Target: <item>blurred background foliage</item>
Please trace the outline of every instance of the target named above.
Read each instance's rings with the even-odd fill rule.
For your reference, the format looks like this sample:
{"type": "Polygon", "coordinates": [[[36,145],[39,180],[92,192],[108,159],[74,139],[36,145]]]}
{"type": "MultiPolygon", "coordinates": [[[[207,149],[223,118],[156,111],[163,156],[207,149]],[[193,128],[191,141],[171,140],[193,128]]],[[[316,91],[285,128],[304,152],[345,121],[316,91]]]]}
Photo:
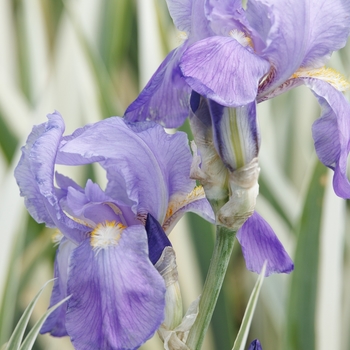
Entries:
{"type": "MultiPolygon", "coordinates": [[[[55,248],[51,241],[52,231],[36,223],[28,216],[13,177],[13,170],[19,159],[20,149],[34,124],[44,122],[47,114],[56,109],[65,117],[67,133],[83,125],[114,115],[121,115],[149,79],[167,53],[181,42],[168,13],[166,0],[0,0],[0,181],[0,346],[7,340],[24,309],[42,285],[52,277],[55,248]]],[[[311,130],[312,123],[319,116],[320,110],[312,94],[306,88],[300,87],[273,100],[262,103],[258,109],[262,138],[260,188],[257,209],[273,227],[295,262],[295,271],[290,275],[271,276],[265,280],[250,334],[250,339],[259,338],[264,349],[277,350],[350,349],[349,329],[350,325],[350,257],[349,205],[334,195],[331,184],[332,173],[319,163],[314,151],[311,130]]],[[[170,237],[176,251],[185,309],[199,295],[209,263],[214,241],[213,228],[199,217],[189,214],[176,227],[170,237]]],[[[203,349],[231,349],[251,291],[257,276],[247,271],[238,244],[236,244],[225,282],[207,339],[203,349]]],[[[83,185],[87,178],[93,178],[103,186],[106,180],[102,170],[93,165],[79,169],[66,169],[70,175],[83,185]]],[[[333,55],[329,65],[350,78],[350,45],[333,55]]],[[[45,335],[38,338],[34,349],[72,349],[69,340],[55,338],[45,335]]],[[[33,315],[33,323],[43,314],[48,306],[50,293],[46,290],[33,315]]],[[[163,349],[157,336],[142,346],[144,350],[163,349]]],[[[188,124],[181,128],[188,132],[191,139],[188,124]]]]}

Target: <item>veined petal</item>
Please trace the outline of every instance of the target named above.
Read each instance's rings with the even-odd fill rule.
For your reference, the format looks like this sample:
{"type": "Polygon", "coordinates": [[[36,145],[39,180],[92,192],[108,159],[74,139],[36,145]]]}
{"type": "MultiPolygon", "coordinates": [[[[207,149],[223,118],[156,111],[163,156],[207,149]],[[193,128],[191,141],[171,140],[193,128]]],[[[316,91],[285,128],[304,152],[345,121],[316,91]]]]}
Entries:
{"type": "MultiPolygon", "coordinates": [[[[22,147],[22,154],[19,163],[15,169],[14,174],[18,185],[20,189],[20,193],[24,198],[26,207],[31,216],[39,223],[45,222],[48,227],[55,227],[55,223],[45,205],[46,198],[41,193],[37,182],[32,170],[32,163],[30,154],[33,146],[36,142],[45,132],[46,124],[41,124],[37,126],[34,126],[32,131],[27,140],[26,145],[22,147]]],[[[51,167],[54,160],[49,160],[51,167]]]]}
{"type": "Polygon", "coordinates": [[[248,269],[259,274],[265,261],[267,261],[266,272],[266,277],[274,273],[289,273],[294,269],[294,265],[281,243],[276,236],[273,230],[265,220],[255,211],[254,214],[246,221],[238,232],[236,237],[241,245],[243,254],[248,269]]]}
{"type": "Polygon", "coordinates": [[[225,37],[213,36],[197,42],[188,48],[183,55],[180,63],[180,67],[186,81],[194,91],[224,106],[236,107],[245,105],[255,100],[257,93],[259,80],[268,72],[270,66],[268,62],[255,54],[250,48],[242,46],[237,40],[229,37],[225,37]]]}
{"type": "Polygon", "coordinates": [[[322,110],[320,118],[314,122],[312,129],[316,152],[321,162],[328,167],[334,170],[333,184],[335,193],[340,197],[350,199],[350,184],[347,175],[347,160],[350,149],[350,105],[342,93],[337,90],[327,83],[316,79],[304,78],[303,83],[312,90],[317,98],[322,110]]]}
{"type": "Polygon", "coordinates": [[[230,108],[222,106],[212,101],[209,101],[211,116],[213,125],[214,143],[217,151],[225,165],[232,171],[233,171],[251,162],[253,158],[258,156],[260,145],[260,137],[258,129],[256,113],[256,105],[255,101],[242,107],[234,108],[230,108]]]}
{"type": "Polygon", "coordinates": [[[310,30],[307,37],[303,38],[306,42],[306,50],[305,57],[301,65],[303,67],[315,66],[320,67],[328,59],[332,52],[344,47],[350,32],[349,19],[350,21],[350,2],[341,0],[309,0],[305,2],[305,11],[308,16],[310,23],[310,30]]]}
{"type": "Polygon", "coordinates": [[[127,228],[123,231],[117,244],[104,248],[97,252],[92,249],[89,240],[85,241],[72,253],[68,283],[68,294],[73,294],[69,300],[66,321],[66,326],[74,347],[78,350],[86,350],[135,349],[152,336],[164,319],[165,293],[164,281],[148,258],[148,253],[146,232],[143,226],[139,225],[127,228]]]}
{"type": "Polygon", "coordinates": [[[193,212],[201,216],[208,221],[215,224],[215,217],[212,208],[209,203],[205,196],[204,190],[202,186],[198,186],[190,193],[186,195],[182,194],[175,195],[170,198],[170,200],[165,219],[163,224],[163,228],[168,235],[182,216],[187,212],[193,212]]]}
{"type": "Polygon", "coordinates": [[[56,157],[64,129],[64,123],[62,118],[58,112],[48,115],[48,122],[34,128],[28,139],[26,146],[22,147],[22,156],[18,165],[15,170],[15,176],[22,195],[25,199],[25,203],[29,212],[37,222],[44,222],[50,227],[56,227],[66,236],[73,241],[77,243],[81,241],[87,231],[86,227],[75,222],[66,216],[63,212],[59,204],[53,182],[54,176],[54,170],[56,157]]]}
{"type": "Polygon", "coordinates": [[[206,0],[205,3],[205,10],[206,16],[210,23],[210,26],[216,35],[226,36],[230,35],[230,32],[236,30],[243,33],[241,34],[249,35],[252,29],[246,17],[245,12],[242,6],[242,0],[206,0]]]}
{"type": "MultiPolygon", "coordinates": [[[[68,240],[63,238],[56,252],[56,256],[54,266],[54,275],[55,279],[50,302],[50,308],[68,296],[67,293],[68,267],[71,253],[77,246],[68,240]]],[[[65,303],[52,312],[46,320],[39,333],[43,334],[49,332],[53,336],[61,337],[68,335],[65,324],[67,307],[67,303],[65,303]]]]}
{"type": "Polygon", "coordinates": [[[122,198],[125,204],[132,204],[134,213],[151,213],[159,222],[163,222],[169,198],[173,194],[179,192],[187,193],[194,187],[194,182],[189,179],[189,174],[191,162],[191,155],[187,141],[186,133],[177,133],[173,135],[166,134],[162,127],[154,123],[148,123],[126,124],[122,118],[115,117],[104,120],[93,125],[82,134],[71,140],[61,147],[57,162],[65,162],[66,157],[70,158],[74,157],[76,164],[86,164],[95,159],[100,159],[100,163],[107,171],[108,184],[106,190],[106,195],[116,199],[122,198]],[[101,134],[106,142],[101,142],[101,134]]]}
{"type": "Polygon", "coordinates": [[[250,0],[248,3],[247,16],[251,24],[260,35],[267,45],[263,50],[258,52],[271,63],[272,68],[269,74],[259,88],[259,99],[263,99],[287,80],[301,67],[308,68],[318,68],[322,67],[333,51],[337,50],[344,46],[350,31],[349,23],[350,9],[350,3],[342,0],[308,0],[304,1],[282,0],[277,2],[272,0],[250,0]]]}
{"type": "Polygon", "coordinates": [[[191,20],[192,8],[193,0],[166,0],[168,6],[169,12],[172,18],[175,25],[179,31],[183,31],[187,33],[190,33],[191,29],[191,20]]]}
{"type": "MultiPolygon", "coordinates": [[[[271,69],[268,75],[260,85],[259,90],[259,97],[261,98],[285,82],[301,65],[305,57],[306,50],[305,45],[306,41],[305,37],[308,37],[311,24],[305,9],[308,8],[307,1],[279,0],[281,1],[267,0],[249,0],[247,10],[247,17],[251,25],[260,36],[261,40],[265,42],[265,47],[259,48],[255,48],[260,55],[271,63],[271,69]]],[[[315,11],[319,8],[315,5],[315,11]]]]}
{"type": "Polygon", "coordinates": [[[180,127],[188,115],[189,100],[191,89],[186,83],[182,76],[181,72],[178,66],[180,58],[187,47],[187,43],[170,52],[142,91],[134,102],[130,104],[126,111],[124,116],[127,121],[134,122],[149,120],[157,122],[168,128],[180,127]]]}

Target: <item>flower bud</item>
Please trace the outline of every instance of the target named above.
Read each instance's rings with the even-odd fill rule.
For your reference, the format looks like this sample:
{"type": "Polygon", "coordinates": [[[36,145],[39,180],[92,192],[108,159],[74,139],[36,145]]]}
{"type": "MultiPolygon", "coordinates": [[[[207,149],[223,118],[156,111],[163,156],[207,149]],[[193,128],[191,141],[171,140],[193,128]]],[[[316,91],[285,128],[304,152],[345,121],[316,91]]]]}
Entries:
{"type": "Polygon", "coordinates": [[[242,107],[234,108],[224,107],[193,92],[191,98],[192,115],[189,120],[196,144],[191,144],[194,152],[194,158],[191,170],[191,177],[201,182],[205,190],[206,196],[212,205],[216,215],[217,224],[222,225],[231,229],[237,231],[254,212],[257,196],[259,191],[258,178],[260,170],[257,157],[260,145],[260,139],[256,117],[256,109],[255,102],[242,107]]]}

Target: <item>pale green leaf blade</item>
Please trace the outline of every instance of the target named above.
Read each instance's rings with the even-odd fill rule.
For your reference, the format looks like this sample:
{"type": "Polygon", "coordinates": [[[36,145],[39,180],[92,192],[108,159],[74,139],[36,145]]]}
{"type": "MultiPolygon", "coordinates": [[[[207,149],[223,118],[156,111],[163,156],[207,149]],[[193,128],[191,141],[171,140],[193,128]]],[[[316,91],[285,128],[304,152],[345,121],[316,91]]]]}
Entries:
{"type": "Polygon", "coordinates": [[[316,303],[318,292],[317,288],[318,284],[319,267],[320,259],[320,240],[321,222],[323,215],[323,204],[326,180],[327,169],[321,162],[317,162],[313,172],[310,184],[308,188],[300,221],[297,236],[298,238],[294,261],[295,268],[291,276],[292,278],[289,296],[289,307],[287,321],[287,333],[285,349],[292,350],[316,350],[315,337],[316,303]]]}
{"type": "Polygon", "coordinates": [[[244,350],[249,332],[252,320],[256,306],[265,275],[266,267],[266,263],[265,263],[258,279],[255,285],[248,302],[242,322],[241,326],[238,333],[232,350],[244,350]]]}
{"type": "Polygon", "coordinates": [[[26,308],[15,329],[11,336],[9,341],[7,344],[6,350],[18,350],[22,341],[23,336],[31,315],[34,308],[45,287],[53,280],[48,280],[50,281],[46,282],[26,308]]]}
{"type": "Polygon", "coordinates": [[[43,324],[49,315],[56,309],[69,299],[72,296],[69,296],[64,299],[50,308],[45,313],[36,323],[30,331],[20,347],[20,350],[31,350],[34,343],[36,339],[43,324]]]}

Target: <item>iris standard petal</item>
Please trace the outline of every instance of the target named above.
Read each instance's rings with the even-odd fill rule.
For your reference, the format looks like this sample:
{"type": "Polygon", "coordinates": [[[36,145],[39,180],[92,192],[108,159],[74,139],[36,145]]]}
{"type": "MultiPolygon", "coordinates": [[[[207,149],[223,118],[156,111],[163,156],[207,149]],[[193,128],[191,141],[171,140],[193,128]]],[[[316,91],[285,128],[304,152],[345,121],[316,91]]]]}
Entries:
{"type": "Polygon", "coordinates": [[[207,0],[204,5],[205,9],[206,17],[209,20],[210,26],[216,35],[228,36],[231,31],[237,30],[243,33],[247,33],[250,29],[250,25],[246,18],[245,12],[242,6],[242,0],[207,0]]]}
{"type": "Polygon", "coordinates": [[[185,133],[177,133],[173,135],[166,134],[162,127],[154,123],[137,124],[128,126],[122,118],[115,117],[96,123],[84,133],[68,142],[62,147],[56,162],[65,162],[66,157],[70,158],[74,155],[76,164],[86,164],[97,158],[103,160],[99,163],[107,170],[108,185],[105,193],[112,198],[119,198],[121,186],[124,192],[123,198],[134,204],[134,212],[151,213],[159,222],[163,222],[169,198],[173,193],[180,192],[189,193],[194,186],[194,182],[189,179],[189,173],[191,161],[191,155],[185,133]],[[106,142],[101,142],[101,134],[106,142]]]}
{"type": "Polygon", "coordinates": [[[189,100],[191,89],[186,83],[178,66],[180,58],[187,47],[186,43],[169,53],[135,101],[130,104],[126,111],[124,116],[127,121],[134,122],[149,120],[155,121],[166,127],[172,128],[181,126],[184,121],[188,116],[189,100]]]}
{"type": "MultiPolygon", "coordinates": [[[[276,88],[288,79],[301,65],[305,56],[305,46],[306,42],[305,37],[308,37],[311,24],[309,19],[308,6],[307,1],[279,0],[281,1],[267,0],[249,0],[247,8],[247,17],[251,25],[260,36],[261,40],[265,41],[265,47],[255,48],[260,55],[271,63],[271,70],[259,88],[259,97],[261,98],[276,88]]],[[[315,10],[319,8],[316,5],[315,10]]]]}
{"type": "Polygon", "coordinates": [[[166,0],[169,11],[175,25],[179,31],[183,31],[187,33],[190,33],[191,29],[191,23],[192,5],[194,1],[195,0],[166,0]]]}
{"type": "Polygon", "coordinates": [[[165,293],[164,281],[148,258],[147,237],[146,232],[143,226],[139,225],[127,228],[123,231],[117,245],[107,247],[97,251],[92,250],[89,240],[85,241],[72,253],[68,283],[68,294],[72,294],[68,307],[66,319],[66,327],[76,350],[93,350],[97,349],[106,350],[136,349],[144,342],[153,335],[164,319],[165,293]]]}
{"type": "Polygon", "coordinates": [[[303,83],[312,90],[317,98],[322,110],[320,118],[314,122],[312,130],[316,152],[321,162],[328,167],[334,170],[333,184],[335,193],[340,197],[350,199],[350,184],[347,175],[347,160],[350,149],[350,104],[345,98],[343,94],[327,83],[316,79],[304,78],[303,83]]]}
{"type": "Polygon", "coordinates": [[[268,223],[255,211],[252,216],[246,221],[237,233],[237,238],[242,248],[243,255],[248,269],[253,272],[260,273],[265,261],[267,261],[266,272],[266,277],[274,273],[290,273],[294,268],[294,264],[286,252],[283,246],[268,223]]]}
{"type": "MultiPolygon", "coordinates": [[[[50,308],[67,297],[67,287],[69,259],[72,252],[77,246],[68,240],[63,238],[56,252],[56,256],[54,266],[54,275],[55,279],[50,301],[50,308]]],[[[48,316],[40,331],[41,335],[48,332],[54,336],[60,337],[68,335],[65,324],[67,307],[67,301],[48,316]]]]}
{"type": "Polygon", "coordinates": [[[87,231],[86,227],[75,222],[66,216],[60,207],[53,182],[56,155],[61,141],[64,130],[64,122],[58,111],[48,116],[48,122],[35,127],[29,137],[26,145],[22,149],[22,157],[15,171],[15,176],[21,191],[21,195],[25,197],[25,203],[29,212],[37,222],[44,222],[50,227],[56,227],[66,236],[75,242],[80,242],[87,231]]]}
{"type": "Polygon", "coordinates": [[[310,25],[309,34],[302,39],[306,42],[306,48],[305,57],[301,65],[303,67],[321,67],[330,56],[332,52],[344,47],[350,32],[349,20],[350,16],[350,2],[341,0],[309,0],[300,2],[305,4],[305,11],[309,17],[310,25]]]}
{"type": "MultiPolygon", "coordinates": [[[[30,154],[33,146],[39,137],[40,138],[45,132],[46,128],[46,124],[41,124],[34,127],[28,138],[24,147],[22,147],[22,154],[19,163],[15,169],[14,174],[15,178],[20,189],[20,194],[25,198],[25,205],[31,216],[39,223],[45,222],[48,227],[55,227],[55,223],[46,207],[45,203],[46,199],[41,193],[36,179],[32,170],[32,162],[30,154]]],[[[52,164],[54,160],[50,160],[49,164],[52,164]]]]}
{"type": "Polygon", "coordinates": [[[268,62],[255,54],[250,47],[244,47],[235,39],[228,37],[224,37],[214,36],[198,41],[187,49],[181,58],[180,67],[186,81],[194,91],[224,106],[236,107],[244,105],[255,100],[257,93],[259,80],[268,72],[270,66],[268,62]]]}

